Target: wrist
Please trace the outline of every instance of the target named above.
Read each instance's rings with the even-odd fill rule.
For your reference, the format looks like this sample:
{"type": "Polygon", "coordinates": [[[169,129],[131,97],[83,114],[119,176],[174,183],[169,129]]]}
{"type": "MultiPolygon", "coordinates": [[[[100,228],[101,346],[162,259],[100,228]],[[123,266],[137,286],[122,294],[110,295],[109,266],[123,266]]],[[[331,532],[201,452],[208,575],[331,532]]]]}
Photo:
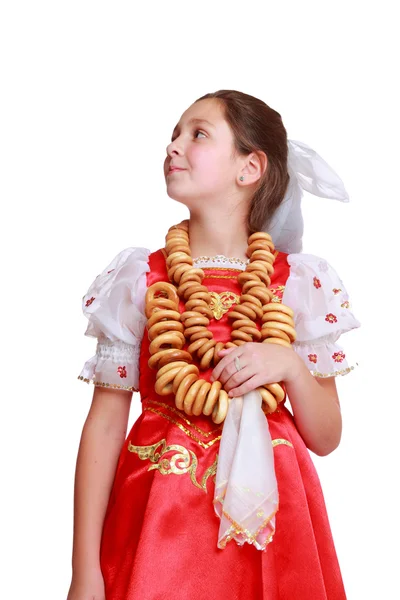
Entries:
{"type": "Polygon", "coordinates": [[[72,579],[75,581],[80,583],[89,582],[96,578],[102,574],[101,569],[100,563],[95,564],[85,565],[77,565],[73,566],[72,571],[72,579]]]}
{"type": "Polygon", "coordinates": [[[291,355],[291,359],[289,362],[287,372],[285,377],[283,381],[286,386],[291,384],[297,379],[306,371],[309,372],[304,362],[296,352],[292,349],[291,355]]]}

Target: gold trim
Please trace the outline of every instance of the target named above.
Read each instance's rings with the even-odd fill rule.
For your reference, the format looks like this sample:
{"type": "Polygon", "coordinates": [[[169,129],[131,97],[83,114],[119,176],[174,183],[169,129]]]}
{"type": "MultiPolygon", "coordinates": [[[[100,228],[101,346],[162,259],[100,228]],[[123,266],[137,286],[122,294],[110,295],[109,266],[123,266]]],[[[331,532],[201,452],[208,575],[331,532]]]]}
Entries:
{"type": "Polygon", "coordinates": [[[198,465],[198,460],[196,454],[192,451],[185,448],[184,446],[173,444],[167,446],[165,438],[154,444],[147,446],[135,446],[129,442],[128,451],[136,453],[141,460],[149,460],[155,464],[149,466],[148,471],[157,470],[163,475],[167,475],[171,474],[180,475],[188,473],[193,484],[200,489],[207,493],[207,482],[210,476],[216,476],[218,455],[212,465],[204,473],[200,484],[196,478],[196,472],[198,465]],[[165,454],[175,451],[175,454],[170,458],[165,458],[165,454]],[[159,452],[155,451],[160,448],[159,452]]]}
{"type": "Polygon", "coordinates": [[[196,425],[186,418],[185,414],[180,411],[174,407],[164,403],[150,399],[146,399],[144,402],[152,404],[163,407],[175,414],[176,414],[184,421],[190,426],[201,434],[205,437],[207,437],[217,432],[222,430],[222,427],[218,427],[212,431],[206,432],[201,429],[196,425]]]}
{"type": "MultiPolygon", "coordinates": [[[[243,272],[243,270],[241,269],[230,267],[198,267],[200,268],[204,271],[211,270],[222,270],[239,272],[243,272]]],[[[207,275],[204,276],[207,277],[207,275]]]]}
{"type": "MultiPolygon", "coordinates": [[[[311,374],[316,377],[323,378],[333,377],[341,375],[346,375],[356,367],[352,366],[345,369],[336,371],[326,374],[321,373],[317,371],[310,371],[311,374]]],[[[356,366],[358,366],[358,363],[356,363],[356,366]]]]}
{"type": "MultiPolygon", "coordinates": [[[[221,279],[232,279],[237,280],[237,276],[235,275],[205,275],[204,279],[210,279],[214,278],[221,279]]],[[[209,269],[212,270],[214,269],[209,269]]],[[[204,268],[203,270],[205,270],[204,268]]]]}
{"type": "Polygon", "coordinates": [[[115,389],[120,389],[128,391],[139,392],[139,389],[137,389],[132,386],[123,386],[123,385],[107,383],[98,381],[94,381],[91,379],[83,378],[82,376],[78,376],[77,379],[89,384],[91,383],[95,386],[97,386],[115,389]]]}
{"type": "MultiPolygon", "coordinates": [[[[278,506],[263,522],[253,535],[249,530],[242,527],[236,522],[232,518],[227,512],[222,509],[222,513],[232,524],[223,537],[218,543],[218,547],[225,548],[227,544],[234,536],[239,534],[243,535],[248,543],[259,546],[263,551],[269,543],[270,543],[275,532],[275,528],[267,537],[263,544],[260,544],[256,539],[259,534],[271,521],[278,511],[278,506]]],[[[217,503],[215,499],[213,503],[217,503]]]]}
{"type": "Polygon", "coordinates": [[[293,444],[289,441],[285,439],[281,438],[277,438],[273,440],[272,441],[272,446],[275,447],[279,445],[286,445],[293,448],[293,444]]]}
{"type": "Polygon", "coordinates": [[[213,445],[216,442],[220,440],[222,436],[218,436],[212,440],[207,443],[205,443],[202,441],[180,423],[168,415],[162,412],[157,410],[150,407],[145,407],[142,411],[149,411],[162,417],[176,425],[189,437],[205,449],[207,449],[213,445]]]}
{"type": "MultiPolygon", "coordinates": [[[[206,443],[196,436],[186,427],[170,416],[160,411],[150,407],[144,406],[143,411],[149,411],[162,417],[176,425],[189,437],[206,450],[216,442],[220,440],[222,436],[222,428],[218,428],[209,432],[204,432],[197,426],[181,415],[179,411],[170,406],[163,403],[152,400],[147,400],[142,403],[150,403],[164,407],[176,414],[190,426],[202,435],[206,437],[219,431],[221,431],[221,435],[206,443]]],[[[267,418],[270,414],[263,410],[263,411],[267,418]]],[[[276,414],[278,412],[282,412],[278,409],[272,414],[276,414]]],[[[289,441],[287,445],[291,445],[289,441]]],[[[279,443],[285,443],[284,441],[279,443]]]]}

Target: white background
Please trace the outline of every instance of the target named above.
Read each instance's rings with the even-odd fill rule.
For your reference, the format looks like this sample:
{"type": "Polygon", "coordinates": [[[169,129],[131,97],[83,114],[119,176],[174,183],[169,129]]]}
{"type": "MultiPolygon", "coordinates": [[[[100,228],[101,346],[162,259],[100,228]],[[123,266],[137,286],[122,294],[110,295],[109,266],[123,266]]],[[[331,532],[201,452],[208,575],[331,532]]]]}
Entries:
{"type": "MultiPolygon", "coordinates": [[[[350,205],[306,196],[303,202],[305,221],[304,251],[322,256],[335,267],[347,288],[354,311],[363,326],[340,340],[351,362],[360,365],[350,374],[338,380],[344,423],[342,445],[328,457],[314,458],[322,483],[349,600],[400,599],[398,576],[399,509],[395,486],[399,471],[397,359],[399,330],[398,291],[398,173],[399,97],[396,90],[398,45],[393,2],[180,2],[22,1],[3,2],[0,14],[1,87],[0,178],[2,209],[2,336],[3,344],[1,465],[1,543],[4,547],[1,593],[8,600],[66,598],[70,580],[74,468],[81,431],[94,389],[76,379],[85,361],[95,353],[95,340],[82,336],[87,324],[81,312],[81,299],[94,278],[120,250],[129,246],[162,247],[168,226],[187,216],[186,209],[166,196],[162,164],[172,130],[184,110],[200,95],[223,88],[239,90],[259,97],[281,113],[290,138],[300,140],[315,148],[343,178],[351,199],[350,205]]],[[[139,395],[134,393],[130,426],[139,414],[139,395]]]]}

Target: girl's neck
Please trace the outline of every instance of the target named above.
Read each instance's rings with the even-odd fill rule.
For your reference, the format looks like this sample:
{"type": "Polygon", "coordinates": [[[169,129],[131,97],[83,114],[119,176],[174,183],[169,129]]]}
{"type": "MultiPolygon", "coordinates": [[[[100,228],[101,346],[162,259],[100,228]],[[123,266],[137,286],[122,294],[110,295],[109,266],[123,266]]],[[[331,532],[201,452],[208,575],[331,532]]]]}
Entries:
{"type": "Polygon", "coordinates": [[[243,260],[247,260],[246,251],[248,246],[247,241],[247,231],[245,225],[234,217],[219,219],[214,215],[200,217],[191,215],[189,225],[189,241],[192,257],[223,255],[227,257],[234,257],[243,260]]]}

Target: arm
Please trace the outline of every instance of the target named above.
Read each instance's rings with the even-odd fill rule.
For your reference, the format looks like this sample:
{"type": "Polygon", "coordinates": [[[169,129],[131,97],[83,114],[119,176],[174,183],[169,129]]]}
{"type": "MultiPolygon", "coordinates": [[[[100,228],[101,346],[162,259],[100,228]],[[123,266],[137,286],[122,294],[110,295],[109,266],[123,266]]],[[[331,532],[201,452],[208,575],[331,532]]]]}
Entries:
{"type": "Polygon", "coordinates": [[[318,378],[311,374],[301,358],[293,352],[292,357],[294,363],[290,371],[290,378],[286,378],[284,382],[290,401],[296,426],[307,447],[317,455],[324,456],[333,451],[339,444],[341,438],[342,424],[340,406],[334,377],[324,378],[318,378]]]}
{"type": "Polygon", "coordinates": [[[74,507],[74,530],[72,564],[73,574],[73,579],[83,581],[90,579],[91,574],[100,572],[99,552],[103,523],[120,451],[125,439],[132,392],[95,387],[91,406],[82,433],[77,460],[75,478],[74,507]]]}
{"type": "Polygon", "coordinates": [[[224,357],[213,370],[210,381],[219,379],[230,397],[242,395],[259,386],[280,381],[284,382],[292,406],[294,419],[299,432],[308,448],[318,455],[323,456],[333,451],[340,442],[342,425],[340,407],[334,378],[316,378],[309,371],[303,360],[294,350],[274,344],[268,344],[247,342],[235,349],[231,348],[219,351],[219,355],[224,357]],[[238,371],[233,360],[238,357],[243,368],[238,371]]]}

